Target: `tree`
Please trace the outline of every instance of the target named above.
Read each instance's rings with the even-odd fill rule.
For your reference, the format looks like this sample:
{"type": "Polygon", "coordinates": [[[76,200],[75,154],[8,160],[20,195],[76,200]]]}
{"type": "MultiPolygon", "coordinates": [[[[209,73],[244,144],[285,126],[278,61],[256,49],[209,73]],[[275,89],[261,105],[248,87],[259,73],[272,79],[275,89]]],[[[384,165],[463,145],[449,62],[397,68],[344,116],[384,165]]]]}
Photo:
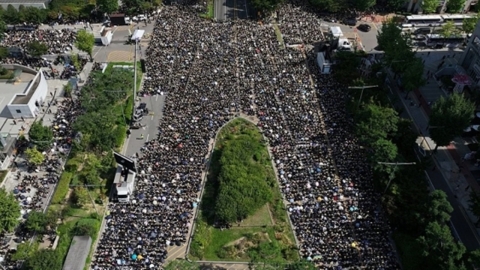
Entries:
{"type": "MultiPolygon", "coordinates": [[[[9,52],[7,47],[1,46],[0,47],[0,60],[2,60],[8,57],[9,56],[9,52]]],[[[1,40],[1,36],[0,38],[1,40]]]]}
{"type": "Polygon", "coordinates": [[[55,250],[45,249],[40,249],[35,252],[32,256],[27,259],[24,265],[26,270],[35,270],[56,269],[62,269],[63,261],[63,257],[59,256],[55,250]]]}
{"type": "Polygon", "coordinates": [[[196,270],[200,269],[200,265],[196,262],[192,262],[181,259],[177,259],[177,260],[172,261],[165,266],[164,270],[196,270]]]}
{"type": "Polygon", "coordinates": [[[317,269],[314,263],[310,261],[305,260],[301,260],[287,265],[286,270],[313,270],[317,269]]]}
{"type": "Polygon", "coordinates": [[[418,243],[422,246],[423,250],[422,256],[426,259],[423,262],[423,266],[427,267],[430,266],[435,266],[435,269],[444,270],[457,269],[456,265],[462,257],[466,250],[464,245],[455,241],[448,226],[437,222],[431,222],[426,227],[424,235],[417,239],[418,243]]]}
{"type": "Polygon", "coordinates": [[[92,60],[93,48],[95,43],[95,39],[93,34],[88,32],[87,31],[82,29],[77,32],[77,35],[75,45],[78,49],[88,54],[92,60]]]}
{"type": "Polygon", "coordinates": [[[453,208],[448,200],[445,192],[441,190],[435,190],[430,194],[429,198],[430,202],[428,204],[428,209],[426,219],[426,223],[433,222],[437,222],[441,224],[444,224],[450,220],[450,215],[453,211],[453,208]]]}
{"type": "Polygon", "coordinates": [[[477,194],[477,192],[473,191],[470,193],[469,204],[469,208],[470,210],[478,219],[476,223],[477,226],[477,228],[480,223],[480,195],[477,194]]]}
{"type": "Polygon", "coordinates": [[[379,166],[376,162],[390,162],[395,160],[398,154],[398,149],[396,145],[391,141],[383,138],[379,138],[379,139],[371,144],[371,147],[373,151],[373,155],[369,156],[374,165],[374,167],[379,166]]]}
{"type": "Polygon", "coordinates": [[[474,103],[468,100],[461,94],[453,93],[447,98],[441,97],[433,104],[429,122],[430,130],[430,137],[436,142],[435,152],[439,146],[444,146],[449,145],[454,138],[461,135],[464,129],[469,126],[475,107],[474,103]]]}
{"type": "Polygon", "coordinates": [[[40,9],[35,7],[29,6],[24,9],[24,15],[25,21],[30,23],[39,24],[45,22],[47,17],[47,14],[45,9],[40,9]]]}
{"type": "Polygon", "coordinates": [[[73,203],[79,207],[85,207],[90,201],[90,196],[87,189],[83,187],[75,187],[74,191],[73,192],[73,203]]]}
{"type": "Polygon", "coordinates": [[[476,250],[470,252],[468,258],[468,262],[472,264],[472,265],[476,267],[480,267],[480,249],[476,249],[476,250]]]}
{"type": "Polygon", "coordinates": [[[360,11],[365,11],[369,9],[375,5],[376,4],[376,0],[355,0],[350,3],[353,3],[353,8],[354,8],[360,11]]]}
{"type": "Polygon", "coordinates": [[[456,31],[456,27],[453,21],[447,21],[446,23],[442,25],[441,32],[443,36],[447,38],[452,36],[454,35],[456,31]]]}
{"type": "Polygon", "coordinates": [[[339,12],[347,7],[347,4],[345,0],[310,0],[311,4],[325,11],[333,13],[339,12]]]}
{"type": "Polygon", "coordinates": [[[19,223],[19,218],[21,214],[20,212],[21,208],[19,204],[13,194],[8,192],[2,188],[0,191],[0,228],[2,232],[12,232],[16,228],[19,223]]]}
{"type": "Polygon", "coordinates": [[[449,0],[447,3],[447,11],[450,13],[457,13],[462,12],[465,4],[465,0],[449,0]]]}
{"type": "Polygon", "coordinates": [[[385,52],[384,63],[387,66],[392,68],[395,73],[402,73],[410,67],[410,62],[415,59],[415,53],[411,51],[410,45],[410,38],[407,34],[406,36],[392,19],[388,21],[383,23],[381,31],[377,36],[379,47],[385,52]]]}
{"type": "Polygon", "coordinates": [[[472,16],[463,20],[462,28],[462,32],[463,31],[467,34],[473,33],[474,30],[477,23],[480,19],[480,13],[478,13],[474,16],[472,16]]]}
{"type": "Polygon", "coordinates": [[[414,57],[410,63],[409,61],[409,67],[403,72],[402,77],[402,84],[404,89],[406,93],[406,98],[410,92],[415,90],[425,85],[426,81],[423,76],[424,65],[421,59],[414,57]]]}
{"type": "Polygon", "coordinates": [[[4,21],[8,24],[16,24],[20,23],[19,19],[19,15],[17,10],[13,5],[9,4],[7,7],[6,11],[3,16],[4,21]]]}
{"type": "Polygon", "coordinates": [[[42,212],[34,211],[33,211],[28,214],[27,219],[25,223],[27,230],[31,232],[40,233],[44,232],[48,221],[47,219],[47,215],[42,212]]]}
{"type": "Polygon", "coordinates": [[[38,166],[43,163],[44,159],[45,161],[45,156],[35,147],[31,148],[27,148],[29,149],[25,150],[25,154],[29,163],[33,165],[38,166]]]}
{"type": "Polygon", "coordinates": [[[249,134],[242,134],[235,138],[227,142],[223,145],[222,152],[220,159],[220,173],[218,177],[219,186],[215,206],[215,215],[218,220],[223,222],[230,223],[239,221],[254,213],[272,199],[272,191],[270,187],[275,182],[269,175],[267,170],[263,162],[268,162],[264,159],[269,157],[264,150],[266,150],[255,127],[251,126],[254,131],[249,134]]]}
{"type": "Polygon", "coordinates": [[[46,54],[48,52],[48,48],[47,45],[38,41],[35,40],[28,43],[27,42],[26,49],[27,51],[32,57],[37,58],[41,57],[41,56],[46,54]]]}
{"type": "Polygon", "coordinates": [[[11,259],[13,261],[25,260],[33,256],[34,256],[35,253],[38,247],[38,242],[35,242],[31,244],[27,241],[28,242],[21,243],[18,245],[16,250],[14,254],[12,254],[11,259]]]}
{"type": "Polygon", "coordinates": [[[99,6],[101,11],[102,11],[105,13],[110,14],[118,10],[118,1],[114,0],[97,0],[96,2],[97,6],[99,6]]]}
{"type": "Polygon", "coordinates": [[[264,14],[265,14],[272,11],[276,9],[277,6],[283,2],[283,0],[252,0],[252,6],[257,10],[258,10],[264,14]]]}
{"type": "Polygon", "coordinates": [[[438,0],[423,0],[422,7],[423,12],[426,13],[435,13],[439,5],[438,2],[438,0]]]}
{"type": "Polygon", "coordinates": [[[403,0],[389,0],[387,4],[388,8],[393,11],[398,11],[403,7],[405,6],[405,1],[403,0]]]}
{"type": "Polygon", "coordinates": [[[37,146],[39,150],[43,151],[44,150],[48,149],[51,144],[53,141],[53,132],[51,128],[47,126],[44,126],[41,120],[39,121],[35,121],[31,126],[30,130],[28,134],[31,142],[37,146]]]}
{"type": "Polygon", "coordinates": [[[386,139],[389,134],[394,134],[397,130],[397,125],[399,118],[397,113],[394,109],[387,107],[380,106],[375,104],[367,104],[364,108],[363,107],[355,117],[357,125],[356,128],[356,132],[361,140],[367,143],[371,143],[375,142],[380,139],[386,139]]]}

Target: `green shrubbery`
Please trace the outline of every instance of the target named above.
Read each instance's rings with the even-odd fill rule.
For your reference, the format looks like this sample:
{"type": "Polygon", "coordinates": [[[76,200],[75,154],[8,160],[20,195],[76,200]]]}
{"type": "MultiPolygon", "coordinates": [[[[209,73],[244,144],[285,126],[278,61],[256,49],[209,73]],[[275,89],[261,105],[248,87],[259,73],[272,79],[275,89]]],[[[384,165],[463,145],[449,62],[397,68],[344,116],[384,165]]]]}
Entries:
{"type": "Polygon", "coordinates": [[[254,213],[266,203],[271,201],[272,197],[272,179],[269,179],[267,170],[265,167],[265,160],[266,146],[246,130],[246,132],[227,142],[222,149],[222,155],[220,159],[221,168],[218,181],[219,187],[215,207],[217,219],[230,223],[241,220],[254,213]]]}
{"type": "Polygon", "coordinates": [[[63,202],[68,192],[70,187],[69,186],[73,176],[73,173],[71,172],[64,171],[61,176],[51,202],[53,204],[59,204],[63,202]]]}

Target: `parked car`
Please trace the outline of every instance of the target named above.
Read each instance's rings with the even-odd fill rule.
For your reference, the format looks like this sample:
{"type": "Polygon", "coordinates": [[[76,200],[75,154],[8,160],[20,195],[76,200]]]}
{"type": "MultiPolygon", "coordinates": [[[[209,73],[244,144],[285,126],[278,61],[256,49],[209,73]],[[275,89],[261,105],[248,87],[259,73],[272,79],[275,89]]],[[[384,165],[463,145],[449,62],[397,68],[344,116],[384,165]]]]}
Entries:
{"type": "Polygon", "coordinates": [[[353,18],[348,18],[344,20],[344,22],[346,25],[355,26],[357,22],[356,18],[351,17],[353,18]]]}
{"type": "Polygon", "coordinates": [[[361,31],[365,32],[369,32],[371,30],[371,26],[367,24],[361,24],[356,28],[359,29],[361,31]]]}

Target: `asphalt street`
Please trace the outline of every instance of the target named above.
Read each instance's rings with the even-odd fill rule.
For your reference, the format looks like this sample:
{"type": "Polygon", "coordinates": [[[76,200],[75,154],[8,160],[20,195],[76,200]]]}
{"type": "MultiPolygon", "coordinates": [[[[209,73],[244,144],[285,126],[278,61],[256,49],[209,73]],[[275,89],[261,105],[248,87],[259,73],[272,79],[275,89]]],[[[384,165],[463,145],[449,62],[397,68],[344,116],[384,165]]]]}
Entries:
{"type": "Polygon", "coordinates": [[[427,170],[426,173],[430,182],[434,189],[443,190],[447,194],[448,200],[452,206],[454,210],[451,214],[451,221],[454,235],[456,235],[466,247],[469,250],[474,250],[480,248],[480,241],[478,235],[470,222],[463,211],[463,206],[461,206],[459,202],[453,193],[443,176],[439,169],[434,170],[427,170]]]}
{"type": "Polygon", "coordinates": [[[214,7],[214,16],[217,21],[223,21],[235,19],[245,19],[249,17],[253,17],[254,14],[249,13],[249,8],[246,0],[215,0],[214,7]]]}
{"type": "Polygon", "coordinates": [[[339,26],[344,34],[345,37],[352,39],[358,38],[358,40],[362,45],[363,48],[367,53],[376,51],[374,49],[378,44],[377,39],[377,35],[381,27],[381,23],[376,23],[370,22],[358,21],[356,26],[349,26],[344,24],[327,22],[323,22],[321,23],[330,26],[339,26]],[[367,32],[360,31],[356,27],[361,24],[367,24],[371,26],[371,30],[367,32]]]}
{"type": "Polygon", "coordinates": [[[159,123],[163,114],[163,110],[166,96],[164,95],[153,95],[153,96],[140,97],[138,102],[137,100],[137,105],[143,102],[147,104],[150,114],[143,117],[141,123],[145,127],[138,129],[131,129],[131,134],[126,143],[127,145],[126,150],[124,154],[127,156],[132,156],[136,153],[140,153],[140,149],[144,144],[145,142],[156,138],[158,133],[158,129],[159,123]]]}

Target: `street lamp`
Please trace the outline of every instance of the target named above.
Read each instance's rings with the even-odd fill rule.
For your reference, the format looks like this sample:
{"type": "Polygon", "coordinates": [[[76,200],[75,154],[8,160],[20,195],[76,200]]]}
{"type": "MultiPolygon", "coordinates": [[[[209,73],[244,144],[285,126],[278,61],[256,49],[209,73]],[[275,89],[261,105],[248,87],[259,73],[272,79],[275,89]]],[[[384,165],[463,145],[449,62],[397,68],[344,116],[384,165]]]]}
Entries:
{"type": "Polygon", "coordinates": [[[357,107],[357,109],[360,104],[363,94],[365,89],[376,88],[379,86],[377,85],[370,85],[368,86],[349,86],[348,89],[361,89],[361,94],[359,98],[357,107]]]}
{"type": "MultiPolygon", "coordinates": [[[[414,165],[417,163],[415,162],[397,162],[393,163],[389,162],[376,162],[381,165],[394,166],[394,170],[399,166],[407,166],[414,165]]],[[[384,191],[385,194],[390,185],[392,180],[393,180],[393,176],[391,176],[384,191]]]]}

